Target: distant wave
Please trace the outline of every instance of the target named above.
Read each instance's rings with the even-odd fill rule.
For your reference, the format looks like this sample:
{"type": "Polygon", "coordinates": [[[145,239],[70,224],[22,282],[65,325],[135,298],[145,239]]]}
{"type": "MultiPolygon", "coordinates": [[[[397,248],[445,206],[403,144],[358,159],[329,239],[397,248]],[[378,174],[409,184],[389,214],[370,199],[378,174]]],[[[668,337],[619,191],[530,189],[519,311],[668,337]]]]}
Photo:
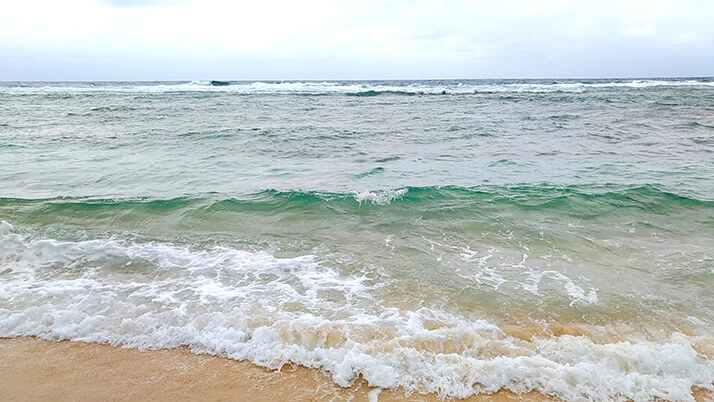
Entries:
{"type": "MultiPolygon", "coordinates": [[[[376,96],[383,95],[422,95],[435,94],[422,91],[406,91],[390,90],[382,91],[370,90],[365,91],[350,93],[345,94],[349,96],[366,97],[376,96]]],[[[439,94],[446,94],[445,90],[439,94]]]]}
{"type": "Polygon", "coordinates": [[[490,93],[552,93],[556,92],[575,93],[598,90],[655,88],[660,87],[689,87],[714,88],[714,82],[710,79],[648,79],[644,80],[577,80],[545,81],[541,80],[507,81],[478,80],[450,81],[290,81],[283,82],[271,81],[220,81],[162,82],[149,83],[145,82],[115,83],[49,83],[45,84],[25,83],[9,83],[0,85],[0,94],[12,95],[81,93],[155,93],[192,92],[216,92],[248,95],[261,94],[343,95],[365,97],[387,95],[462,95],[490,93]]]}

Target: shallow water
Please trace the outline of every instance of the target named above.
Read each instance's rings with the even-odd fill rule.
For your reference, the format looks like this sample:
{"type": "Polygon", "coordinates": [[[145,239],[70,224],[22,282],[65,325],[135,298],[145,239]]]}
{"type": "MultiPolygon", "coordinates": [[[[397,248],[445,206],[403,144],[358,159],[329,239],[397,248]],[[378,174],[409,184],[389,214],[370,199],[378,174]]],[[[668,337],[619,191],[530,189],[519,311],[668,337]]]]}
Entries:
{"type": "Polygon", "coordinates": [[[0,336],[32,335],[152,348],[189,345],[193,350],[248,360],[273,368],[290,361],[327,370],[337,384],[347,385],[360,374],[371,384],[461,397],[502,388],[537,391],[569,399],[689,399],[692,385],[711,389],[714,378],[714,155],[714,82],[708,79],[664,80],[518,81],[238,82],[216,87],[206,83],[0,83],[0,327],[0,336]]]}

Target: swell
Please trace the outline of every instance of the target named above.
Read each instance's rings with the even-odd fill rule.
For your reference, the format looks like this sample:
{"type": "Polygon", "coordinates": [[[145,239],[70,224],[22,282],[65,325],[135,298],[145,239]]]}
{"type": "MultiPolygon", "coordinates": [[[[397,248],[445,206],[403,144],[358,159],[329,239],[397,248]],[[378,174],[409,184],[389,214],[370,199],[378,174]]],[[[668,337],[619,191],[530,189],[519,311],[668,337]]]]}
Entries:
{"type": "Polygon", "coordinates": [[[440,210],[453,210],[461,208],[490,207],[499,206],[527,211],[552,210],[577,213],[583,215],[603,213],[614,208],[630,208],[652,213],[665,213],[677,209],[700,208],[714,208],[714,200],[703,199],[667,191],[653,185],[647,185],[619,189],[608,186],[586,187],[580,186],[521,185],[517,186],[484,186],[467,188],[454,186],[406,187],[388,190],[353,192],[292,191],[271,189],[243,196],[224,198],[219,194],[208,194],[162,199],[139,197],[130,199],[62,197],[40,199],[0,198],[0,208],[28,208],[47,213],[96,212],[129,209],[150,212],[168,212],[187,209],[199,209],[207,212],[225,210],[252,212],[274,212],[319,209],[347,212],[362,209],[402,209],[407,206],[440,210]]]}
{"type": "Polygon", "coordinates": [[[376,96],[383,95],[403,95],[407,96],[420,95],[440,95],[447,94],[446,90],[439,92],[413,91],[403,90],[365,90],[367,91],[351,92],[346,93],[347,96],[366,97],[376,96]]]}
{"type": "Polygon", "coordinates": [[[35,199],[19,198],[0,198],[0,206],[23,205],[49,205],[58,210],[72,208],[93,210],[107,208],[140,207],[155,210],[166,210],[201,205],[211,208],[242,208],[283,207],[290,208],[326,204],[344,205],[358,208],[404,204],[448,203],[454,201],[480,201],[496,204],[506,204],[525,209],[575,208],[593,202],[620,207],[630,207],[656,211],[673,207],[714,207],[714,201],[664,190],[654,185],[646,185],[617,189],[606,186],[557,186],[544,184],[536,185],[461,187],[455,186],[402,187],[394,189],[358,192],[345,192],[282,190],[270,189],[247,195],[221,199],[219,194],[207,194],[164,199],[147,197],[125,198],[61,197],[35,199]]]}

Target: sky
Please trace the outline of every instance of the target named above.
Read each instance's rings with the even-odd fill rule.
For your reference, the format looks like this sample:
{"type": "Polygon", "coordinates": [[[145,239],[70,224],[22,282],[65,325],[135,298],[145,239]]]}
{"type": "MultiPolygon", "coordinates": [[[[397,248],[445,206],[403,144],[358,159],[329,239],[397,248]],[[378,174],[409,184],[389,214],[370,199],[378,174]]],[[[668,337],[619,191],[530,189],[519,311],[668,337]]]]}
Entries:
{"type": "Polygon", "coordinates": [[[250,1],[208,0],[0,0],[0,81],[267,79],[531,78],[665,77],[678,76],[714,76],[714,0],[612,0],[590,1],[560,0],[363,0],[359,1],[337,0],[262,0],[250,1]]]}

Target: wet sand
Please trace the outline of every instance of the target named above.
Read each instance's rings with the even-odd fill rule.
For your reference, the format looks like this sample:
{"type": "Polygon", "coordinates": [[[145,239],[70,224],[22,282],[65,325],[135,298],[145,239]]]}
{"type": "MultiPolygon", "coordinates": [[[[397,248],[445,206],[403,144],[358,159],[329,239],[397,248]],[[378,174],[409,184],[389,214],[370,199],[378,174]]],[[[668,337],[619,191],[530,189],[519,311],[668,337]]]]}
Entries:
{"type": "MultiPolygon", "coordinates": [[[[307,368],[286,366],[278,373],[249,363],[214,356],[196,355],[185,349],[142,351],[89,343],[64,341],[52,342],[29,338],[0,339],[0,399],[7,401],[45,400],[64,401],[127,401],[131,400],[174,401],[196,400],[217,401],[348,401],[367,401],[371,392],[377,392],[363,381],[357,381],[351,388],[343,388],[336,385],[321,371],[307,368]]],[[[522,395],[502,391],[491,395],[478,395],[467,399],[475,401],[541,401],[554,400],[534,392],[522,395]]],[[[379,401],[411,400],[416,401],[438,401],[438,396],[413,394],[408,397],[402,390],[383,390],[379,395],[379,401]]]]}

